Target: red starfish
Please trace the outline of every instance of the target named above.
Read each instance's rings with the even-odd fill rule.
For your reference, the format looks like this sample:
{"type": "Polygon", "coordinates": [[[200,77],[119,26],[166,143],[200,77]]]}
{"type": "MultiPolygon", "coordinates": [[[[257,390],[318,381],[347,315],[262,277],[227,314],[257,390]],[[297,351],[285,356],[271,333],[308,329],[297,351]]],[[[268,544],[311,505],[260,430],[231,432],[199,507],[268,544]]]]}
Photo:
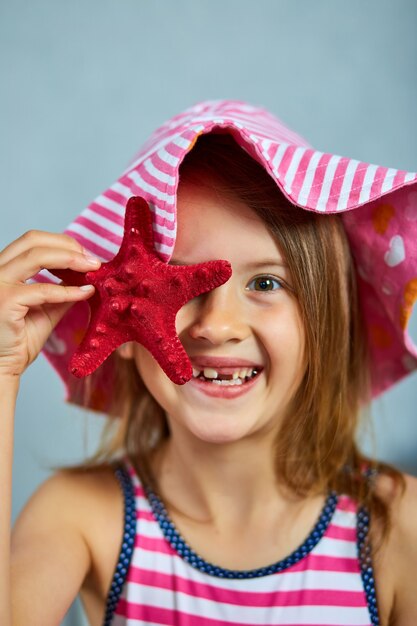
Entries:
{"type": "Polygon", "coordinates": [[[175,320],[177,312],[186,302],[223,284],[229,279],[232,273],[230,263],[224,260],[212,261],[190,266],[174,266],[161,261],[155,252],[151,213],[145,200],[140,197],[131,197],[127,203],[123,238],[120,250],[110,262],[102,264],[98,270],[82,273],[71,270],[50,270],[67,284],[76,285],[92,284],[96,287],[94,295],[88,300],[91,311],[90,322],[83,340],[71,359],[69,369],[78,378],[92,373],[120,345],[130,340],[138,341],[150,352],[170,379],[177,384],[183,384],[192,378],[192,365],[176,333],[175,320]]]}

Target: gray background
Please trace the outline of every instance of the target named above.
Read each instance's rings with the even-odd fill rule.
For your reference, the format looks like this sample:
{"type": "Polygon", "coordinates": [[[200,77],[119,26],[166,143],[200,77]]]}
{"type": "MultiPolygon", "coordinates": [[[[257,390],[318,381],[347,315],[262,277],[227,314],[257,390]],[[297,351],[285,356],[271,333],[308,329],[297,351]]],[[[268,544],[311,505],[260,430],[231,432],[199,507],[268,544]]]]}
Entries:
{"type": "MultiPolygon", "coordinates": [[[[318,149],[413,171],[417,169],[416,117],[417,91],[417,3],[412,0],[339,0],[292,0],[280,1],[208,0],[200,1],[90,0],[86,2],[0,0],[0,118],[1,128],[0,161],[1,193],[0,248],[29,228],[59,231],[121,172],[147,135],[168,117],[205,98],[235,98],[266,106],[307,138],[318,149]]],[[[61,384],[41,356],[24,376],[17,410],[13,514],[14,518],[35,488],[49,474],[48,465],[77,461],[93,450],[103,420],[64,405],[61,384]]],[[[374,434],[366,436],[366,448],[376,448],[377,455],[417,475],[416,374],[386,393],[374,406],[374,434]]],[[[65,626],[85,624],[78,602],[74,604],[65,621],[65,626]]],[[[417,338],[417,315],[412,317],[411,334],[417,338]]]]}

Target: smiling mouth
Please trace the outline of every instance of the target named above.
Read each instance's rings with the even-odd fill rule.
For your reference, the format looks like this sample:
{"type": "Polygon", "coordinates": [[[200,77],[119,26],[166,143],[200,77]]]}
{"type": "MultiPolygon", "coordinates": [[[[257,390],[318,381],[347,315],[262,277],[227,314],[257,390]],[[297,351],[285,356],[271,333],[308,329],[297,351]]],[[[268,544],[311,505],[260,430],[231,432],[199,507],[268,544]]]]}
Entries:
{"type": "Polygon", "coordinates": [[[227,373],[211,368],[204,368],[202,371],[193,367],[193,379],[203,382],[205,382],[210,385],[223,386],[221,387],[239,386],[244,385],[258,376],[261,370],[260,368],[240,368],[227,373]]]}

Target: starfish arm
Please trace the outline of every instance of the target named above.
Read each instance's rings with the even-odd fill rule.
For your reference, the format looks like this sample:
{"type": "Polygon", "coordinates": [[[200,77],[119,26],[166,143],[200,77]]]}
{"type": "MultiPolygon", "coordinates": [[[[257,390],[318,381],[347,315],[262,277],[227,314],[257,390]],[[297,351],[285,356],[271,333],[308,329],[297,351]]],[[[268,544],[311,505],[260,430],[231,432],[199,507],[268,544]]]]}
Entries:
{"type": "Polygon", "coordinates": [[[96,370],[108,357],[114,350],[129,339],[128,331],[123,325],[109,324],[109,317],[104,310],[96,309],[92,314],[87,330],[79,346],[72,356],[70,361],[69,368],[72,374],[79,378],[90,374],[96,370]]]}
{"type": "Polygon", "coordinates": [[[175,324],[175,316],[170,316],[171,320],[165,317],[162,319],[152,319],[152,326],[148,324],[148,316],[138,313],[137,318],[139,323],[135,326],[131,338],[141,344],[148,350],[158,363],[167,376],[177,385],[181,385],[191,379],[192,375],[192,367],[187,354],[176,333],[175,324]]]}
{"type": "Polygon", "coordinates": [[[96,272],[98,281],[104,282],[110,277],[116,277],[121,285],[131,285],[135,278],[142,274],[146,274],[154,258],[158,258],[154,249],[154,239],[151,213],[147,203],[142,197],[131,197],[128,201],[126,207],[123,238],[119,249],[115,256],[108,262],[102,265],[96,272]]]}
{"type": "Polygon", "coordinates": [[[126,206],[126,211],[124,231],[124,239],[135,238],[139,235],[141,242],[146,248],[154,253],[154,239],[152,219],[152,214],[149,206],[145,199],[141,197],[130,197],[126,206]]]}
{"type": "Polygon", "coordinates": [[[232,271],[230,263],[224,260],[216,260],[189,266],[168,266],[180,271],[182,273],[173,273],[170,283],[176,285],[182,306],[191,299],[216,288],[227,282],[232,275],[232,271]]]}

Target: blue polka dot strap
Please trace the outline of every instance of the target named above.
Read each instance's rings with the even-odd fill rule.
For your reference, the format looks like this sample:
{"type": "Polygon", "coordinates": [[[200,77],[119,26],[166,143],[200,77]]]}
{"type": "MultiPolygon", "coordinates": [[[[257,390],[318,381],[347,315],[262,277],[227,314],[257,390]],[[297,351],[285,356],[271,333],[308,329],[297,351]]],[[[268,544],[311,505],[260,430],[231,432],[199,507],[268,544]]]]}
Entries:
{"type": "Polygon", "coordinates": [[[361,575],[366,596],[369,612],[371,619],[372,626],[380,626],[379,614],[378,611],[375,584],[372,560],[372,549],[369,537],[369,513],[365,507],[361,507],[358,511],[357,518],[357,538],[359,559],[361,570],[361,575]]]}
{"type": "Polygon", "coordinates": [[[136,512],[134,488],[131,478],[126,468],[122,464],[117,464],[114,471],[115,475],[118,480],[124,496],[124,531],[118,560],[113,577],[107,599],[103,626],[110,626],[117,604],[120,598],[130,564],[133,553],[136,530],[136,512]]]}
{"type": "Polygon", "coordinates": [[[158,495],[149,488],[145,488],[146,494],[152,510],[165,538],[178,555],[190,564],[194,568],[212,576],[229,579],[247,579],[261,577],[281,572],[292,566],[308,555],[319,542],[329,525],[337,505],[338,498],[336,492],[330,492],[326,500],[320,516],[314,528],[303,544],[287,557],[271,565],[251,570],[229,570],[208,562],[197,554],[187,543],[181,535],[171,520],[163,502],[158,495]]]}

